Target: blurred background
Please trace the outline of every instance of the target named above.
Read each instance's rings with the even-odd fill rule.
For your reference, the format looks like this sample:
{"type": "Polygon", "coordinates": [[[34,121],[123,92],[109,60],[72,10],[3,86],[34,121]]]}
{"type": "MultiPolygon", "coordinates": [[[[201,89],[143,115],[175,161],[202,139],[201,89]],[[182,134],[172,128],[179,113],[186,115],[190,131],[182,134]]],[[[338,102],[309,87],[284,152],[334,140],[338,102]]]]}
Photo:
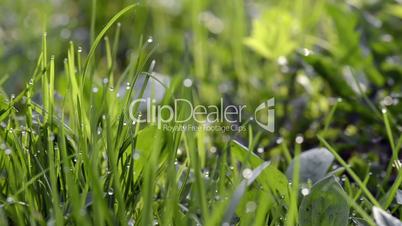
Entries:
{"type": "MultiPolygon", "coordinates": [[[[339,147],[341,154],[345,157],[365,159],[379,166],[388,160],[390,151],[381,117],[381,109],[386,108],[391,112],[392,122],[400,135],[401,107],[400,103],[402,79],[402,2],[398,0],[350,0],[346,1],[326,0],[229,0],[150,0],[138,1],[130,0],[98,1],[82,0],[2,0],[0,8],[0,84],[7,94],[17,93],[24,87],[33,72],[40,51],[42,32],[47,32],[49,53],[54,55],[60,71],[56,78],[57,86],[62,87],[65,80],[62,71],[69,41],[73,41],[87,53],[94,37],[114,14],[129,4],[138,3],[136,10],[120,19],[121,31],[116,71],[122,73],[128,63],[129,56],[135,52],[140,40],[151,40],[157,49],[152,57],[157,61],[155,72],[169,77],[178,76],[192,79],[199,102],[206,104],[218,104],[222,96],[228,104],[247,104],[251,109],[271,97],[276,97],[276,134],[264,134],[258,138],[261,146],[268,149],[281,137],[292,139],[299,134],[305,135],[305,147],[317,145],[316,135],[322,130],[325,118],[334,104],[341,100],[329,129],[322,135],[339,147]]],[[[96,53],[99,67],[107,61],[103,48],[96,53]]],[[[114,36],[115,25],[107,35],[114,36]]],[[[105,75],[97,74],[96,78],[100,79],[105,75]]]]}

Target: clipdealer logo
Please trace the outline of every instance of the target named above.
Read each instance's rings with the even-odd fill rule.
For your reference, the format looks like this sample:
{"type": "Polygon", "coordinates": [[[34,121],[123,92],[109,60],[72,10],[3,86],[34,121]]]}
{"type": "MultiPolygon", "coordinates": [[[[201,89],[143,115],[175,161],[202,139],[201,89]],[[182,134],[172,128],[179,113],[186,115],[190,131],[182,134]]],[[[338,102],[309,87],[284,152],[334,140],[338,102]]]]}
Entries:
{"type": "MultiPolygon", "coordinates": [[[[147,98],[143,98],[139,99],[136,99],[130,103],[129,113],[131,120],[135,123],[155,123],[159,129],[170,130],[180,129],[185,130],[196,130],[200,129],[218,131],[234,131],[245,130],[244,126],[241,125],[245,115],[246,105],[224,105],[222,97],[220,100],[220,105],[193,105],[188,99],[175,99],[172,105],[161,105],[157,104],[155,99],[147,98]],[[140,115],[136,115],[136,109],[139,109],[139,105],[145,114],[145,118],[140,115]],[[184,115],[179,113],[180,106],[189,110],[184,115]],[[197,122],[200,126],[194,125],[188,122],[197,122]],[[175,126],[172,126],[171,122],[175,122],[175,126]],[[224,126],[220,125],[225,123],[229,125],[224,126]]],[[[269,132],[275,132],[275,98],[270,98],[257,106],[254,111],[254,116],[249,119],[255,121],[258,126],[269,132]]]]}

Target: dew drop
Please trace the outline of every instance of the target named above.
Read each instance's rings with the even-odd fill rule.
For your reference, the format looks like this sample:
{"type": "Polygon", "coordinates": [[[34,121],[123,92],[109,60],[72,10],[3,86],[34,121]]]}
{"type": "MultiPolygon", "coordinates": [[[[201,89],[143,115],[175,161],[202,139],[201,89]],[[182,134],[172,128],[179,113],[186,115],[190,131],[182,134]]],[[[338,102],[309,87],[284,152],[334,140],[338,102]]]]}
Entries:
{"type": "Polygon", "coordinates": [[[346,180],[346,176],[344,174],[341,178],[341,181],[345,182],[346,180]]]}
{"type": "Polygon", "coordinates": [[[310,194],[310,189],[306,188],[303,188],[301,191],[301,192],[303,196],[308,196],[306,195],[310,194]]]}
{"type": "Polygon", "coordinates": [[[98,93],[99,90],[98,87],[93,87],[92,90],[93,93],[98,93]]]}
{"type": "Polygon", "coordinates": [[[7,148],[6,150],[5,148],[5,153],[6,155],[10,155],[12,152],[13,151],[9,148],[7,148]]]}
{"type": "Polygon", "coordinates": [[[134,152],[133,157],[134,160],[138,160],[140,158],[140,154],[138,152],[134,152]]]}
{"type": "Polygon", "coordinates": [[[386,106],[389,106],[393,104],[394,102],[393,98],[391,96],[387,96],[382,100],[382,104],[386,106]]]}
{"type": "Polygon", "coordinates": [[[287,65],[288,63],[287,58],[283,56],[280,56],[277,60],[278,65],[283,66],[287,65]]]}
{"type": "Polygon", "coordinates": [[[305,141],[304,140],[303,136],[299,135],[298,135],[295,140],[297,144],[301,144],[305,141]]]}
{"type": "Polygon", "coordinates": [[[7,197],[7,200],[6,198],[7,203],[12,204],[16,201],[11,197],[7,197]]]}
{"type": "Polygon", "coordinates": [[[191,87],[193,83],[194,82],[190,79],[188,78],[183,81],[183,85],[186,87],[191,87]]]}
{"type": "Polygon", "coordinates": [[[203,175],[206,177],[204,178],[209,178],[209,170],[207,169],[205,169],[203,173],[203,175]]]}
{"type": "Polygon", "coordinates": [[[252,177],[253,171],[251,169],[247,168],[242,171],[242,176],[246,179],[250,179],[252,177]]]}
{"type": "Polygon", "coordinates": [[[302,53],[304,56],[308,56],[312,54],[313,52],[310,50],[306,48],[304,48],[302,49],[302,53]]]}
{"type": "Polygon", "coordinates": [[[256,210],[257,206],[257,204],[253,201],[249,201],[248,203],[247,201],[246,208],[246,212],[249,213],[254,212],[256,210]]]}
{"type": "Polygon", "coordinates": [[[215,154],[217,152],[217,148],[214,146],[212,146],[209,151],[211,152],[209,153],[215,154]]]}

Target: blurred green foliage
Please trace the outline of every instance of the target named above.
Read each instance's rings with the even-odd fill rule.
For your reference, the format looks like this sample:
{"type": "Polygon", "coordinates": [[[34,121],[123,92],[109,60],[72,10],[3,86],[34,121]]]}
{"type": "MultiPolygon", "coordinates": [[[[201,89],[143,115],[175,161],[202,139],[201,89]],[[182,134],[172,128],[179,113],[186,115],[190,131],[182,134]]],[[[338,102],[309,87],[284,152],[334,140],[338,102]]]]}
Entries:
{"type": "MultiPolygon", "coordinates": [[[[330,1],[318,0],[300,1],[192,1],[188,0],[108,1],[22,1],[4,0],[0,6],[0,58],[1,76],[9,78],[2,86],[9,93],[15,93],[22,89],[33,69],[40,47],[39,43],[42,32],[47,31],[50,53],[55,55],[56,63],[62,66],[69,40],[73,40],[87,52],[93,36],[91,29],[92,17],[96,20],[93,33],[97,33],[117,10],[130,3],[139,3],[137,10],[120,21],[122,25],[121,40],[117,54],[119,60],[115,70],[122,71],[128,63],[129,56],[136,53],[132,47],[137,45],[141,37],[145,39],[151,36],[158,46],[153,56],[158,61],[157,72],[169,76],[194,77],[200,102],[217,103],[223,95],[230,103],[240,103],[255,106],[271,96],[277,98],[277,111],[279,135],[292,137],[303,132],[307,138],[314,138],[323,118],[327,114],[334,99],[340,97],[345,101],[338,108],[335,123],[340,132],[327,132],[348,145],[361,144],[361,149],[367,145],[372,147],[372,140],[383,133],[383,128],[370,125],[375,121],[380,121],[379,110],[383,106],[391,109],[393,122],[397,123],[402,116],[398,113],[402,73],[400,36],[402,31],[401,20],[401,5],[394,1],[330,1]],[[347,132],[352,128],[356,131],[352,134],[347,132]]],[[[104,47],[97,55],[99,68],[105,63],[104,47]]],[[[65,86],[60,78],[58,86],[65,86]]],[[[98,73],[97,78],[105,76],[98,73]]]]}
{"type": "MultiPolygon", "coordinates": [[[[130,55],[137,54],[133,48],[142,39],[151,37],[157,45],[153,58],[157,60],[157,72],[172,77],[177,76],[190,77],[195,80],[197,94],[200,102],[211,104],[217,103],[222,95],[228,102],[256,106],[264,99],[275,96],[279,133],[275,136],[294,137],[301,132],[309,139],[313,139],[334,101],[339,97],[345,100],[340,104],[334,120],[336,128],[328,130],[327,135],[349,147],[361,144],[355,148],[364,150],[368,147],[382,149],[381,139],[384,129],[371,123],[381,121],[380,108],[387,107],[392,113],[392,121],[398,124],[402,116],[398,113],[401,109],[399,104],[402,72],[400,35],[402,31],[400,10],[402,6],[396,1],[365,1],[361,0],[341,1],[318,0],[300,1],[193,1],[189,0],[105,1],[67,1],[63,0],[47,1],[18,1],[4,0],[0,6],[0,58],[1,76],[8,78],[2,86],[9,93],[15,93],[22,89],[32,71],[40,49],[39,43],[42,32],[47,31],[50,54],[55,55],[56,65],[62,65],[69,40],[73,40],[87,52],[94,34],[99,32],[109,18],[122,7],[130,3],[140,4],[135,12],[121,19],[122,29],[118,51],[117,71],[121,71],[128,65],[130,55]],[[94,31],[90,31],[93,22],[94,31]]],[[[101,51],[97,52],[97,63],[100,68],[106,60],[102,43],[101,51]]],[[[63,90],[65,79],[57,80],[59,88],[63,90]]],[[[96,74],[96,78],[101,79],[106,75],[96,74]]]]}
{"type": "MultiPolygon", "coordinates": [[[[69,0],[3,0],[0,6],[0,62],[1,108],[7,106],[6,94],[18,93],[26,87],[40,53],[42,32],[47,32],[49,55],[55,55],[57,96],[68,88],[68,80],[62,70],[70,40],[82,48],[84,53],[88,53],[95,36],[115,13],[129,4],[138,3],[138,7],[119,21],[121,25],[120,41],[116,53],[117,58],[113,74],[116,80],[121,79],[132,57],[140,55],[136,47],[145,40],[150,40],[156,46],[151,58],[157,61],[155,72],[173,79],[192,78],[194,86],[194,102],[208,104],[219,104],[220,98],[224,98],[226,103],[245,104],[251,109],[273,96],[276,100],[276,132],[271,134],[266,133],[255,126],[256,136],[251,150],[261,147],[271,151],[262,153],[260,157],[272,160],[272,164],[284,171],[286,167],[277,139],[292,141],[300,134],[304,137],[303,149],[315,147],[320,143],[316,140],[317,133],[334,144],[342,157],[347,159],[360,178],[364,179],[370,169],[375,174],[366,181],[368,188],[382,195],[389,186],[380,189],[379,185],[386,175],[394,180],[396,175],[385,169],[390,163],[393,148],[389,143],[390,137],[399,138],[401,133],[402,108],[400,103],[402,84],[402,3],[398,0],[287,0],[281,1],[263,0],[147,0],[139,1],[129,0],[99,1],[69,0]],[[382,109],[386,109],[392,126],[389,130],[384,126],[382,109]],[[334,114],[327,128],[324,128],[328,115],[334,114]]],[[[94,84],[99,84],[108,74],[108,58],[104,41],[96,52],[93,66],[94,84]]],[[[207,134],[218,147],[223,148],[228,135],[247,143],[247,133],[241,134],[207,134]]],[[[345,190],[352,193],[357,189],[346,180],[345,190]]],[[[107,35],[112,40],[118,26],[114,26],[107,35]]],[[[253,112],[246,112],[245,119],[253,116],[253,112]]],[[[204,165],[206,156],[201,156],[201,161],[204,165]]]]}

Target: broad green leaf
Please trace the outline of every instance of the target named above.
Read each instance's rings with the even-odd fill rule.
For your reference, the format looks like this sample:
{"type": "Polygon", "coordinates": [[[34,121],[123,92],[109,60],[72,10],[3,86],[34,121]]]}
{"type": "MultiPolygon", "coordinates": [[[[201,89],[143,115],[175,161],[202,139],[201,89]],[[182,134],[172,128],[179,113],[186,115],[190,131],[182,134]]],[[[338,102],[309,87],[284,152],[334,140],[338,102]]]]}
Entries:
{"type": "Polygon", "coordinates": [[[300,25],[296,18],[291,15],[290,12],[279,8],[272,8],[264,13],[262,17],[253,21],[251,37],[247,37],[244,41],[246,45],[259,54],[268,59],[275,60],[279,57],[288,55],[294,50],[295,50],[298,44],[295,40],[295,31],[300,30],[300,25]]]}
{"type": "Polygon", "coordinates": [[[373,214],[375,221],[378,225],[379,226],[402,226],[402,222],[388,213],[381,209],[375,206],[373,208],[373,214]]]}
{"type": "MultiPolygon", "coordinates": [[[[263,188],[269,191],[276,197],[280,197],[287,203],[289,202],[289,198],[288,181],[287,177],[275,167],[271,165],[268,165],[257,179],[257,180],[263,187],[263,188]]],[[[248,151],[246,147],[235,141],[231,141],[231,153],[234,158],[238,161],[243,162],[241,163],[246,163],[252,167],[255,168],[262,164],[264,161],[252,152],[248,151]]]]}
{"type": "Polygon", "coordinates": [[[343,76],[339,76],[340,72],[339,67],[333,59],[329,57],[323,56],[310,55],[310,56],[304,58],[314,69],[317,73],[319,75],[329,84],[332,91],[337,95],[347,100],[354,96],[354,92],[342,77],[343,76]]]}
{"type": "Polygon", "coordinates": [[[359,43],[360,36],[358,32],[354,32],[357,25],[357,19],[356,15],[351,14],[346,7],[341,6],[337,4],[327,4],[327,12],[331,17],[335,28],[334,33],[337,35],[331,40],[332,46],[331,52],[335,55],[335,57],[344,62],[341,63],[360,63],[360,59],[361,53],[359,43]]]}
{"type": "MultiPolygon", "coordinates": [[[[323,178],[326,174],[328,170],[334,159],[334,156],[325,148],[316,148],[303,152],[300,156],[300,182],[306,182],[310,179],[314,183],[318,181],[323,178]]],[[[295,159],[293,159],[290,164],[286,172],[289,179],[292,179],[293,170],[294,166],[295,159]]]]}
{"type": "Polygon", "coordinates": [[[319,225],[332,226],[345,226],[348,224],[349,210],[349,206],[348,202],[341,193],[344,192],[342,188],[332,175],[322,180],[315,184],[311,190],[310,194],[304,197],[300,206],[299,213],[299,222],[300,226],[315,226],[319,225]]]}
{"type": "Polygon", "coordinates": [[[229,205],[224,215],[223,223],[224,222],[230,222],[241,199],[246,191],[247,187],[251,185],[270,164],[268,163],[270,162],[264,162],[261,164],[253,170],[250,178],[242,180],[241,182],[236,189],[233,194],[229,205]]]}
{"type": "MultiPolygon", "coordinates": [[[[368,52],[364,52],[361,50],[360,33],[355,31],[358,24],[358,20],[356,15],[352,14],[348,8],[337,4],[328,4],[327,10],[334,24],[334,28],[333,32],[336,36],[330,35],[331,51],[338,62],[343,65],[351,65],[365,72],[365,73],[371,81],[377,85],[383,85],[384,79],[374,66],[372,55],[368,52]]],[[[349,85],[352,84],[348,82],[349,85]]]]}
{"type": "MultiPolygon", "coordinates": [[[[134,152],[133,157],[135,160],[134,165],[135,173],[134,177],[136,182],[138,178],[149,160],[150,156],[152,152],[152,145],[156,136],[157,136],[157,127],[153,126],[149,126],[138,132],[136,146],[134,152]]],[[[161,141],[162,144],[165,141],[161,141]]]]}

